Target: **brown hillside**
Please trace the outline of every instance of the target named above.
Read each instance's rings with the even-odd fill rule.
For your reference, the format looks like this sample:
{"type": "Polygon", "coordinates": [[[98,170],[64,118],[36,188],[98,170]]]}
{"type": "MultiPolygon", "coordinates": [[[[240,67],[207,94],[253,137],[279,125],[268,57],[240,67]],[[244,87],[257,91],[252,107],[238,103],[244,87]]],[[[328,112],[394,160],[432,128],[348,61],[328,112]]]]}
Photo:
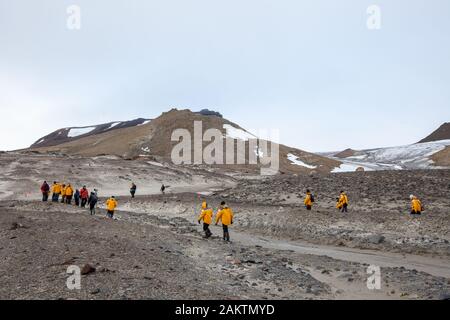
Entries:
{"type": "Polygon", "coordinates": [[[334,155],[334,157],[341,158],[345,158],[355,155],[355,150],[349,148],[347,149],[346,149],[334,155]]]}
{"type": "Polygon", "coordinates": [[[34,148],[49,147],[54,146],[73,141],[86,137],[125,128],[137,126],[141,125],[146,123],[149,119],[138,118],[133,120],[128,121],[124,121],[112,122],[91,126],[81,127],[72,127],[59,129],[37,140],[30,148],[34,148]],[[79,129],[89,129],[86,133],[74,136],[70,136],[69,133],[73,130],[77,130],[79,129]]]}
{"type": "MultiPolygon", "coordinates": [[[[84,156],[115,155],[126,158],[134,159],[144,155],[152,156],[169,162],[173,147],[180,142],[171,140],[172,133],[177,129],[185,129],[190,132],[192,139],[194,135],[194,121],[202,121],[203,134],[207,129],[215,128],[225,133],[224,124],[230,125],[237,129],[244,130],[236,124],[217,116],[204,115],[187,110],[179,110],[173,109],[144,125],[120,129],[81,138],[77,140],[49,147],[31,148],[30,150],[42,152],[54,152],[84,156]]],[[[319,172],[328,172],[341,164],[337,161],[300,150],[280,145],[280,171],[287,173],[306,173],[312,170],[305,167],[293,164],[286,157],[290,152],[309,165],[316,166],[315,170],[319,172]]],[[[251,173],[259,170],[260,165],[248,165],[249,159],[248,140],[246,144],[245,165],[216,165],[212,166],[233,170],[243,171],[251,173]]],[[[203,142],[203,148],[211,143],[203,142]]],[[[235,143],[235,158],[236,160],[237,147],[235,143]]],[[[224,149],[224,159],[227,156],[224,149]]]]}
{"type": "Polygon", "coordinates": [[[434,165],[439,166],[445,166],[450,167],[450,146],[447,146],[446,148],[441,151],[436,153],[431,156],[431,160],[435,161],[434,162],[434,165]]]}

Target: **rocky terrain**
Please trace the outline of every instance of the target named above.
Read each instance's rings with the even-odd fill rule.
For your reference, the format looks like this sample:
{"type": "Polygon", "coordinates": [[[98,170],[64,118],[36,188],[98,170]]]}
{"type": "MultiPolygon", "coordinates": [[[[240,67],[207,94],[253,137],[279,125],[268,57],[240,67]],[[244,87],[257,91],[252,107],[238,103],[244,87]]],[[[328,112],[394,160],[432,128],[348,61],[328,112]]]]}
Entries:
{"type": "Polygon", "coordinates": [[[2,281],[0,298],[5,299],[382,299],[445,299],[450,288],[448,276],[433,275],[410,267],[395,264],[381,268],[382,285],[380,290],[369,290],[366,285],[368,263],[335,259],[326,255],[301,253],[294,249],[278,249],[250,243],[233,230],[231,235],[237,239],[229,244],[223,243],[219,236],[219,228],[213,228],[214,237],[206,240],[201,237],[201,227],[181,217],[160,217],[150,212],[143,214],[121,211],[117,212],[117,220],[109,220],[101,214],[91,217],[85,210],[61,204],[8,201],[1,203],[0,223],[2,243],[0,250],[2,281]],[[82,272],[81,289],[69,290],[66,285],[68,266],[80,266],[82,272]]]}
{"type": "Polygon", "coordinates": [[[448,299],[450,291],[450,247],[449,242],[450,170],[392,171],[341,173],[337,174],[283,175],[268,177],[233,174],[196,168],[175,167],[146,159],[131,161],[113,157],[86,158],[77,156],[63,157],[59,155],[27,154],[15,155],[2,153],[0,216],[0,271],[2,275],[0,298],[7,299],[448,299]],[[86,210],[70,205],[39,202],[39,183],[45,178],[50,181],[62,176],[76,185],[87,184],[89,189],[99,187],[101,197],[97,216],[90,216],[86,210]],[[215,209],[223,199],[234,209],[235,219],[231,229],[231,244],[221,241],[221,228],[212,226],[212,239],[202,239],[202,228],[196,221],[203,198],[215,209]],[[81,290],[69,290],[66,285],[68,267],[73,265],[82,268],[81,290]],[[426,209],[421,217],[409,216],[409,196],[412,192],[422,199],[426,209]],[[113,221],[105,217],[104,201],[113,191],[118,197],[119,206],[113,221]],[[381,267],[381,288],[373,290],[367,288],[368,266],[381,267]],[[349,213],[345,214],[336,211],[334,204],[340,190],[346,190],[350,201],[349,213]],[[311,188],[317,200],[311,212],[305,210],[302,204],[305,188],[311,188]],[[138,196],[132,200],[127,193],[130,181],[138,181],[138,196]],[[172,184],[164,195],[159,193],[159,186],[162,181],[172,184]]]}
{"type": "Polygon", "coordinates": [[[191,190],[191,191],[221,188],[234,185],[235,179],[229,176],[214,173],[201,168],[175,166],[168,162],[157,162],[151,157],[142,157],[134,161],[126,160],[120,157],[114,156],[83,157],[79,156],[66,156],[58,154],[46,154],[14,152],[0,154],[0,199],[31,200],[37,200],[42,196],[34,191],[38,190],[45,179],[51,184],[55,181],[72,184],[75,188],[81,188],[84,184],[91,190],[95,188],[99,191],[99,196],[128,195],[130,186],[133,181],[139,186],[139,192],[146,194],[158,193],[162,184],[168,185],[168,190],[176,191],[191,190]]]}

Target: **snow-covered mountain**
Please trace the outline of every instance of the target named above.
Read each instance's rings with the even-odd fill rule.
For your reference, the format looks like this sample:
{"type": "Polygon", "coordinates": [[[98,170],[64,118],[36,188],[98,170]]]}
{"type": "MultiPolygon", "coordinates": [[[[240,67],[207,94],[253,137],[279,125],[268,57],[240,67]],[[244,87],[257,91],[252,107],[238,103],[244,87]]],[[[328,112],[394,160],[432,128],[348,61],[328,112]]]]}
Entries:
{"type": "Polygon", "coordinates": [[[90,126],[80,127],[71,127],[59,129],[37,140],[30,148],[47,147],[55,146],[60,144],[77,140],[81,138],[99,134],[119,129],[133,127],[137,126],[144,125],[152,120],[147,119],[139,118],[134,120],[126,121],[119,121],[90,126]]]}
{"type": "Polygon", "coordinates": [[[433,158],[433,156],[443,151],[450,146],[450,139],[448,140],[443,140],[393,147],[382,148],[363,150],[352,150],[351,155],[344,157],[335,155],[329,157],[340,160],[343,163],[339,166],[331,172],[345,172],[354,171],[361,166],[365,171],[382,170],[422,169],[437,168],[443,168],[448,166],[441,166],[433,158]]]}

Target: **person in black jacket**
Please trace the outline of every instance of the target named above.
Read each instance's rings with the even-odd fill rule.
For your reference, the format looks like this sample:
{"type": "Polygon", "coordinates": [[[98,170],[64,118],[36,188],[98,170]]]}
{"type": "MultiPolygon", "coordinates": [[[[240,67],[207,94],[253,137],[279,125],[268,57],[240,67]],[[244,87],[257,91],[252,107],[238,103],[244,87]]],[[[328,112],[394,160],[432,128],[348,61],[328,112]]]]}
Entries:
{"type": "Polygon", "coordinates": [[[133,199],[135,196],[135,195],[137,187],[135,183],[132,183],[130,190],[130,193],[133,199]]]}
{"type": "Polygon", "coordinates": [[[78,206],[80,205],[80,193],[78,189],[76,189],[74,196],[75,205],[78,206]]]}
{"type": "Polygon", "coordinates": [[[98,201],[98,198],[96,194],[97,193],[91,192],[90,196],[88,200],[89,207],[90,209],[90,213],[91,215],[95,215],[95,211],[96,205],[98,201]]]}

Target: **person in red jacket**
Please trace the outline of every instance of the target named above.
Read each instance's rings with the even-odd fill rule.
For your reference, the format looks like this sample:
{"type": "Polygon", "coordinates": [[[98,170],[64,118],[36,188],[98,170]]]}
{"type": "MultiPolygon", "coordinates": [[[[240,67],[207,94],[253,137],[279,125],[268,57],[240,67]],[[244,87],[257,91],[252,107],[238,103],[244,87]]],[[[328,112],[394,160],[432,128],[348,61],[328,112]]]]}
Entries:
{"type": "Polygon", "coordinates": [[[85,185],[80,191],[81,207],[84,208],[85,208],[87,202],[89,197],[89,192],[85,185]]]}
{"type": "Polygon", "coordinates": [[[40,188],[42,195],[42,201],[46,202],[48,199],[49,194],[50,190],[50,187],[46,181],[44,181],[40,188]]]}

